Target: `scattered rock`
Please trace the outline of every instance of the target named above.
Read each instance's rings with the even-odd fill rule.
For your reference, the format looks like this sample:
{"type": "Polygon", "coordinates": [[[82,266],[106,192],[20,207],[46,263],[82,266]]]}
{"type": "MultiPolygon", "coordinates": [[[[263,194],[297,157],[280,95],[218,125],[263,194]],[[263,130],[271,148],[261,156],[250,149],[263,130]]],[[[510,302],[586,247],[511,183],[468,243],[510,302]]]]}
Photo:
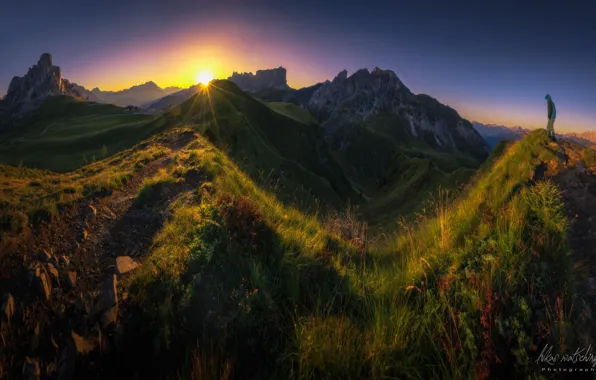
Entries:
{"type": "Polygon", "coordinates": [[[80,313],[81,312],[85,312],[89,316],[92,312],[93,299],[97,296],[93,293],[86,293],[85,295],[81,294],[80,295],[75,302],[75,310],[80,313]]]}
{"type": "Polygon", "coordinates": [[[59,281],[59,274],[57,269],[52,263],[48,263],[47,266],[47,271],[52,277],[56,282],[58,285],[59,281]]]}
{"type": "Polygon", "coordinates": [[[66,282],[71,288],[75,288],[77,279],[76,272],[74,271],[68,271],[66,274],[66,282]]]}
{"type": "Polygon", "coordinates": [[[23,378],[32,380],[35,379],[40,379],[41,377],[41,373],[39,364],[38,360],[33,358],[27,357],[25,357],[25,361],[23,367],[23,378]]]}
{"type": "Polygon", "coordinates": [[[91,222],[95,220],[96,219],[97,211],[95,207],[94,207],[90,204],[89,204],[85,206],[83,210],[83,214],[86,220],[91,222]]]}
{"type": "Polygon", "coordinates": [[[38,288],[42,295],[44,295],[46,299],[47,300],[51,299],[51,280],[49,279],[47,274],[43,271],[39,270],[40,271],[36,271],[37,285],[38,288]]]}
{"type": "Polygon", "coordinates": [[[51,375],[57,372],[58,368],[56,363],[54,362],[50,362],[46,367],[46,375],[51,375]]]}
{"type": "Polygon", "coordinates": [[[117,291],[117,278],[115,274],[107,279],[101,286],[99,290],[94,309],[95,313],[98,313],[108,309],[117,304],[118,300],[117,291]]]}
{"type": "Polygon", "coordinates": [[[5,297],[4,301],[0,310],[1,314],[2,312],[2,316],[7,322],[11,322],[10,321],[15,312],[15,304],[13,296],[11,294],[7,294],[5,297]]]}
{"type": "Polygon", "coordinates": [[[115,324],[117,320],[118,314],[118,306],[116,305],[104,312],[101,317],[101,326],[104,328],[109,325],[111,324],[115,324]]]}
{"type": "MultiPolygon", "coordinates": [[[[60,265],[66,267],[70,264],[70,260],[69,260],[68,256],[64,255],[61,255],[59,261],[60,265]]],[[[77,245],[78,248],[78,243],[76,243],[77,245]]]]}
{"type": "Polygon", "coordinates": [[[50,262],[50,261],[53,257],[53,256],[49,251],[45,250],[41,250],[38,256],[41,261],[46,262],[50,262]]]}
{"type": "Polygon", "coordinates": [[[138,267],[138,263],[133,260],[130,256],[120,256],[116,258],[116,274],[122,275],[123,274],[133,270],[137,268],[138,267]]]}
{"type": "Polygon", "coordinates": [[[97,343],[92,339],[88,339],[81,336],[72,331],[71,334],[72,340],[78,354],[86,355],[95,349],[97,343]]]}

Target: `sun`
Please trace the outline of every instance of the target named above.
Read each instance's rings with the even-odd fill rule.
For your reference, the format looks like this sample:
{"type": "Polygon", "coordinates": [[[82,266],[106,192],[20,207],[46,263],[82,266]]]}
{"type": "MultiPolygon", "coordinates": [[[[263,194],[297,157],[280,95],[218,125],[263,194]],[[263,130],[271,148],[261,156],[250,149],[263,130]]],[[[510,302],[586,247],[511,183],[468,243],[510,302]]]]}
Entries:
{"type": "Polygon", "coordinates": [[[212,73],[203,71],[198,73],[195,78],[196,83],[205,84],[203,85],[208,85],[211,80],[213,80],[213,75],[212,73]]]}

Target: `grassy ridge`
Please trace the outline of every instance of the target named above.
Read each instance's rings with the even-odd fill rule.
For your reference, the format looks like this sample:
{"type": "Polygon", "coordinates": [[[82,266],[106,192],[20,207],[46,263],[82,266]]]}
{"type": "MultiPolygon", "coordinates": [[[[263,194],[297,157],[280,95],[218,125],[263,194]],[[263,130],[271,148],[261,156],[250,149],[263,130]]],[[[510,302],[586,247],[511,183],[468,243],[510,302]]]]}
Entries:
{"type": "Polygon", "coordinates": [[[541,377],[534,362],[545,343],[554,344],[559,353],[574,347],[587,335],[576,310],[572,308],[575,284],[566,239],[567,224],[557,188],[549,183],[535,182],[536,167],[557,158],[543,131],[538,131],[506,149],[487,174],[480,175],[458,202],[450,202],[443,192],[432,213],[398,235],[391,247],[382,251],[369,250],[364,257],[357,230],[329,230],[316,219],[280,204],[273,195],[260,189],[225,154],[204,140],[179,153],[170,174],[173,181],[190,170],[205,173],[207,182],[172,205],[171,216],[155,240],[149,262],[131,279],[131,298],[146,311],[146,332],[156,332],[161,352],[178,351],[175,347],[204,347],[192,351],[181,351],[179,377],[244,378],[477,378],[521,376],[541,377]]]}
{"type": "Polygon", "coordinates": [[[279,102],[267,102],[266,105],[275,111],[279,113],[297,121],[306,125],[319,124],[309,111],[296,105],[291,103],[279,102]]]}
{"type": "Polygon", "coordinates": [[[164,120],[156,120],[153,116],[130,113],[121,108],[112,105],[88,102],[64,96],[49,97],[35,112],[26,124],[6,134],[0,136],[0,162],[15,166],[21,164],[30,168],[49,169],[61,172],[72,171],[94,159],[99,160],[117,152],[130,147],[141,140],[160,130],[164,125],[164,120]]]}
{"type": "Polygon", "coordinates": [[[276,187],[278,196],[286,202],[298,203],[304,209],[316,210],[320,201],[341,209],[347,200],[358,201],[357,197],[340,168],[328,155],[319,128],[314,124],[306,125],[272,110],[267,106],[243,92],[233,83],[226,81],[216,81],[188,101],[172,109],[165,115],[166,119],[176,120],[193,125],[216,146],[222,149],[248,174],[261,185],[267,188],[276,187]]]}
{"type": "Polygon", "coordinates": [[[135,172],[140,171],[147,163],[172,152],[163,142],[172,134],[183,133],[184,129],[176,129],[169,132],[151,137],[142,143],[114,155],[108,158],[85,166],[77,170],[67,173],[58,173],[46,170],[30,169],[21,166],[17,167],[0,164],[0,233],[21,231],[28,224],[50,219],[58,216],[60,207],[64,206],[88,197],[103,194],[108,194],[115,190],[122,188],[135,172]]]}

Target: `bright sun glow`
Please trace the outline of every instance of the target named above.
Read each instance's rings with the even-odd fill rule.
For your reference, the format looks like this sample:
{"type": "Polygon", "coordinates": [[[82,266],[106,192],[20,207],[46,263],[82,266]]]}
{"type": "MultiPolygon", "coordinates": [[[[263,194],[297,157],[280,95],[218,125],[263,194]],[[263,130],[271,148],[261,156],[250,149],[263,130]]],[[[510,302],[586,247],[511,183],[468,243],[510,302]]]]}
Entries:
{"type": "Polygon", "coordinates": [[[211,80],[213,80],[213,74],[212,74],[209,72],[201,72],[199,73],[198,73],[195,79],[196,81],[196,83],[200,83],[206,85],[208,85],[211,80]]]}

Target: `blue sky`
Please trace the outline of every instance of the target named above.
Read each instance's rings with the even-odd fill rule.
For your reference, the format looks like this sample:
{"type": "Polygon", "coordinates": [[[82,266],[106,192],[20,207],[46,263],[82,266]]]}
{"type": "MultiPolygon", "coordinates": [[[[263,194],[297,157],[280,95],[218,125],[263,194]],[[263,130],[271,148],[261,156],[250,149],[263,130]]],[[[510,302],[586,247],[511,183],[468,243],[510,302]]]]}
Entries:
{"type": "Polygon", "coordinates": [[[333,2],[316,1],[199,1],[181,0],[159,1],[105,1],[92,3],[58,0],[53,2],[33,0],[28,2],[11,2],[2,6],[0,18],[0,94],[4,94],[12,77],[23,74],[45,51],[53,53],[55,64],[61,65],[64,77],[91,88],[120,89],[152,79],[162,86],[192,84],[195,71],[208,70],[223,78],[234,71],[253,71],[259,68],[286,66],[290,85],[299,87],[330,79],[343,69],[353,72],[362,67],[392,69],[414,93],[426,93],[453,107],[468,119],[489,123],[542,127],[546,124],[545,94],[550,92],[557,106],[558,117],[556,128],[563,130],[596,130],[596,4],[592,2],[457,1],[457,5],[450,1],[333,2]]]}

